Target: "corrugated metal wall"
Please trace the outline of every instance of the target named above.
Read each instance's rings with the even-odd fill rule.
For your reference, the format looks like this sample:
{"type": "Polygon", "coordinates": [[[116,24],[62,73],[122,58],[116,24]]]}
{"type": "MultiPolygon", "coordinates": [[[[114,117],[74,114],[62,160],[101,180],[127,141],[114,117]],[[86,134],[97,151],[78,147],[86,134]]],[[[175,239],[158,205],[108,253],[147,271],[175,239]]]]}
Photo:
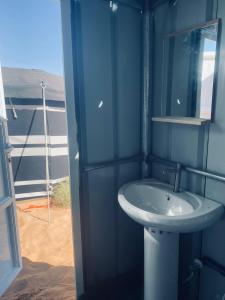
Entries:
{"type": "Polygon", "coordinates": [[[119,207],[117,199],[118,188],[124,183],[141,177],[141,164],[140,160],[141,148],[141,101],[142,87],[141,83],[142,77],[142,17],[141,10],[136,7],[122,3],[110,7],[110,2],[101,0],[84,0],[75,6],[74,14],[80,18],[80,28],[73,28],[72,36],[79,42],[77,60],[79,64],[77,74],[79,83],[77,93],[79,98],[76,108],[79,112],[78,121],[78,132],[80,147],[80,176],[81,186],[80,195],[84,273],[85,284],[86,290],[102,284],[110,283],[123,276],[133,277],[136,281],[142,272],[143,262],[143,228],[125,215],[119,207]],[[81,33],[79,38],[75,35],[81,33]]]}
{"type": "MultiPolygon", "coordinates": [[[[109,1],[97,0],[82,0],[73,5],[72,17],[73,55],[75,75],[76,112],[78,124],[78,138],[80,149],[80,196],[85,287],[89,288],[115,279],[120,275],[131,274],[133,269],[141,269],[143,256],[143,229],[127,217],[120,209],[117,202],[117,190],[122,183],[141,177],[141,165],[137,157],[141,154],[141,90],[142,86],[141,69],[142,44],[141,37],[142,16],[140,10],[135,9],[126,1],[110,8],[109,1]],[[120,160],[132,156],[132,162],[122,164],[120,160]]],[[[225,45],[223,33],[216,106],[215,123],[204,127],[169,125],[150,122],[152,154],[201,168],[208,167],[209,170],[225,173],[224,159],[225,147],[224,137],[225,131],[224,119],[225,113],[224,90],[225,62],[223,58],[225,45]]],[[[153,98],[151,102],[151,110],[154,116],[160,115],[162,94],[162,68],[163,34],[171,31],[178,30],[215,18],[218,10],[218,16],[225,20],[225,2],[221,0],[179,0],[176,5],[170,7],[162,0],[161,5],[154,9],[153,63],[151,76],[153,83],[153,98]]],[[[212,228],[201,233],[182,235],[180,246],[180,280],[186,278],[189,273],[188,266],[192,260],[205,253],[225,265],[224,220],[212,228]]],[[[225,291],[225,281],[221,276],[205,268],[200,277],[196,277],[186,286],[180,286],[180,299],[197,299],[204,300],[220,299],[225,291]]],[[[223,184],[198,178],[190,174],[182,177],[182,186],[191,191],[225,203],[225,188],[223,184]]],[[[153,164],[152,176],[168,182],[170,177],[165,178],[162,171],[163,166],[153,164]]],[[[73,92],[68,85],[69,96],[73,98],[73,92]]],[[[71,149],[71,161],[75,158],[71,149]]],[[[71,138],[73,133],[69,128],[71,138]]],[[[67,43],[66,37],[63,43],[67,43]]]]}
{"type": "MultiPolygon", "coordinates": [[[[157,123],[151,123],[152,133],[152,153],[159,156],[201,168],[207,167],[208,170],[225,174],[225,164],[224,160],[225,146],[225,111],[224,90],[225,78],[224,51],[225,47],[224,32],[222,32],[222,39],[220,63],[215,116],[215,123],[209,126],[201,127],[174,125],[169,125],[157,123]]],[[[216,11],[218,11],[218,17],[222,18],[223,23],[225,19],[225,2],[222,0],[197,0],[179,0],[176,6],[171,7],[166,3],[161,5],[155,9],[155,35],[153,76],[154,82],[153,115],[155,116],[160,115],[162,94],[162,68],[163,34],[173,31],[180,30],[216,18],[216,11]]],[[[221,263],[225,264],[225,240],[224,235],[225,225],[223,220],[212,228],[204,231],[202,240],[201,234],[196,234],[182,235],[181,241],[180,274],[180,278],[185,278],[188,273],[188,265],[192,259],[201,255],[201,254],[208,255],[221,263]]],[[[225,279],[216,273],[206,268],[201,273],[200,280],[196,278],[189,284],[180,288],[180,296],[182,300],[187,299],[193,300],[198,298],[198,290],[200,289],[199,300],[206,300],[221,299],[225,292],[225,279]]],[[[208,179],[206,181],[189,174],[183,178],[182,185],[190,191],[196,192],[211,198],[225,203],[225,185],[208,179]]],[[[163,180],[168,180],[162,174],[162,166],[156,164],[153,168],[153,175],[163,180]]]]}

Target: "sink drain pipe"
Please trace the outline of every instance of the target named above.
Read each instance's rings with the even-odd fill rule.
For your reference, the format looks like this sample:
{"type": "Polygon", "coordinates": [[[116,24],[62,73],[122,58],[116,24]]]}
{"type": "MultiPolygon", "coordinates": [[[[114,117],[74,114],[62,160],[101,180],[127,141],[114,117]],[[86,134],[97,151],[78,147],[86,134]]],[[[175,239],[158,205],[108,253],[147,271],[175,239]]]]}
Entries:
{"type": "Polygon", "coordinates": [[[225,266],[217,262],[213,259],[209,257],[205,256],[200,259],[195,259],[191,265],[189,266],[190,272],[188,276],[188,277],[183,280],[182,285],[184,285],[190,282],[194,276],[196,272],[202,269],[206,266],[211,269],[223,276],[225,277],[225,266]]]}

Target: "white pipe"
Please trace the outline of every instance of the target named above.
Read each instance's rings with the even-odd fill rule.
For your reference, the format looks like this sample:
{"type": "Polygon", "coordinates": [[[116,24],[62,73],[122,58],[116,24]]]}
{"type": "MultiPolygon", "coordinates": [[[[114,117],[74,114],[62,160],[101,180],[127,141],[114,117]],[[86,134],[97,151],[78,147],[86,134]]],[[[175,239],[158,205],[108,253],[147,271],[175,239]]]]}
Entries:
{"type": "Polygon", "coordinates": [[[48,203],[48,220],[49,224],[51,220],[50,203],[50,188],[49,184],[50,180],[49,171],[49,155],[48,138],[47,119],[46,105],[46,101],[45,92],[46,86],[42,80],[41,84],[42,92],[43,104],[43,108],[44,126],[45,146],[45,158],[46,176],[46,188],[48,203]]]}

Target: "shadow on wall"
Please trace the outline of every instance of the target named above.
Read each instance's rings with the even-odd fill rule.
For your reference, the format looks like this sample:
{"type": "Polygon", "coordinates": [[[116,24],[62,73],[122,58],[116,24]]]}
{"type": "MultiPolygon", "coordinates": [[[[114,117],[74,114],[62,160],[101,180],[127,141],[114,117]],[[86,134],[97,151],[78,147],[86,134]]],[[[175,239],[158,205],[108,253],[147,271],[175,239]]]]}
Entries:
{"type": "Polygon", "coordinates": [[[66,266],[55,266],[45,263],[37,262],[33,262],[27,258],[23,258],[23,269],[15,281],[5,294],[2,296],[1,300],[48,300],[76,300],[76,294],[74,286],[75,282],[74,277],[74,268],[66,266]]]}

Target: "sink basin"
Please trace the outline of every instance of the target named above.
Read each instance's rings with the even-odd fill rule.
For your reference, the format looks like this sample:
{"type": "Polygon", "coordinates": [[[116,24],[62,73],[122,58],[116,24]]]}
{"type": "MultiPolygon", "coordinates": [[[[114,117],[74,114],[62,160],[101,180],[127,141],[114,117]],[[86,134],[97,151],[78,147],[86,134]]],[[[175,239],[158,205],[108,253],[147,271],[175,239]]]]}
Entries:
{"type": "Polygon", "coordinates": [[[222,216],[224,209],[222,205],[216,202],[188,192],[173,193],[173,189],[172,186],[152,180],[145,180],[143,181],[138,181],[126,184],[119,191],[118,200],[123,210],[133,219],[146,227],[155,228],[163,231],[172,232],[178,232],[180,233],[198,231],[210,226],[218,220],[222,216]]]}
{"type": "Polygon", "coordinates": [[[144,300],[163,300],[168,299],[177,300],[179,256],[179,233],[198,231],[208,227],[220,219],[224,212],[223,206],[216,202],[188,192],[184,192],[174,193],[172,186],[150,179],[129,183],[121,187],[119,191],[118,198],[121,207],[125,212],[131,218],[144,226],[144,300]]]}

